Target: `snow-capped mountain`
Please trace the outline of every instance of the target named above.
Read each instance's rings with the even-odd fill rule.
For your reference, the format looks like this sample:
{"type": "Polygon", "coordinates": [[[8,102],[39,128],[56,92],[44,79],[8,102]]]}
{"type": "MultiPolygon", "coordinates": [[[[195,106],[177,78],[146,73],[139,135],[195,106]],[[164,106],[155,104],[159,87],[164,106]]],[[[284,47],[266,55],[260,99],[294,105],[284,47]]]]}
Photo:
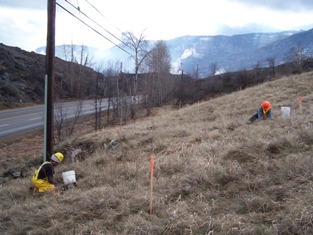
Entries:
{"type": "MultiPolygon", "coordinates": [[[[172,60],[172,73],[178,73],[182,70],[186,73],[192,74],[197,68],[199,77],[204,77],[210,75],[210,67],[215,64],[218,72],[228,72],[254,68],[256,65],[264,67],[268,66],[268,58],[275,58],[276,65],[286,62],[289,54],[293,48],[302,47],[308,57],[313,55],[313,29],[306,31],[288,31],[273,33],[256,33],[227,36],[220,35],[216,36],[185,36],[166,41],[172,60]]],[[[88,52],[95,62],[102,62],[102,64],[120,62],[122,63],[124,72],[133,72],[134,65],[132,60],[129,55],[119,48],[115,46],[108,49],[104,49],[88,46],[88,52]]],[[[69,45],[56,46],[56,56],[68,60],[69,50],[73,47],[69,45]]],[[[74,54],[79,57],[81,46],[75,46],[74,54]]],[[[35,51],[39,53],[44,53],[45,48],[39,48],[35,51]]],[[[153,46],[154,41],[150,41],[150,46],[153,46]]]]}

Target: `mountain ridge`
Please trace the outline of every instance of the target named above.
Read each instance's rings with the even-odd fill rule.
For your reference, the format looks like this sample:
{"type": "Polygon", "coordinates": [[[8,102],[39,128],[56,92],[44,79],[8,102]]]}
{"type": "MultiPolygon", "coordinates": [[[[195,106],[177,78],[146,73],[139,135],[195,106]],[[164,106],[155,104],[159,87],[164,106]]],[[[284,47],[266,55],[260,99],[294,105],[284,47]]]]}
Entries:
{"type": "MultiPolygon", "coordinates": [[[[313,29],[305,31],[303,30],[296,31],[294,30],[270,33],[255,33],[241,34],[229,36],[224,35],[208,36],[203,35],[197,36],[183,36],[168,40],[164,40],[168,47],[169,52],[171,56],[172,70],[173,73],[179,73],[183,70],[185,73],[192,74],[198,69],[198,76],[203,78],[210,75],[210,65],[216,64],[218,73],[238,71],[244,69],[252,69],[257,65],[263,67],[268,67],[268,58],[274,57],[277,65],[287,62],[288,54],[294,48],[301,46],[305,49],[307,56],[313,56],[313,42],[309,38],[313,33],[313,29]]],[[[96,62],[105,61],[122,62],[124,72],[133,72],[133,62],[128,58],[130,56],[116,46],[107,49],[103,49],[90,46],[87,46],[90,54],[93,55],[96,62]]],[[[56,56],[65,59],[64,46],[69,47],[72,45],[61,45],[56,47],[56,56]]],[[[44,53],[44,46],[36,50],[37,53],[44,53]]],[[[149,41],[150,47],[156,41],[149,41]]],[[[82,46],[74,46],[78,48],[82,46]]],[[[79,51],[75,54],[79,55],[79,51]]]]}

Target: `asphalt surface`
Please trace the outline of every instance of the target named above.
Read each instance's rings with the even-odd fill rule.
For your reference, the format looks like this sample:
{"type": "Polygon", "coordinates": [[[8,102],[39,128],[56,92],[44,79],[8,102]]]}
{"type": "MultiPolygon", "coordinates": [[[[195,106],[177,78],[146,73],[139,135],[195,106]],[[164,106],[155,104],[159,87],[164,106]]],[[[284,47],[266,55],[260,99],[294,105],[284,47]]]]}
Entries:
{"type": "MultiPolygon", "coordinates": [[[[14,109],[0,111],[0,139],[4,139],[9,137],[21,135],[31,131],[43,129],[45,121],[45,105],[38,105],[29,107],[14,109]]],[[[79,100],[74,102],[68,102],[56,104],[54,106],[54,117],[55,121],[60,117],[60,113],[62,113],[64,119],[69,119],[74,118],[80,108],[80,104],[79,100]]],[[[88,100],[81,103],[81,111],[78,115],[82,116],[95,113],[94,100],[88,100]]],[[[107,108],[107,102],[103,102],[102,109],[103,110],[107,108]]]]}

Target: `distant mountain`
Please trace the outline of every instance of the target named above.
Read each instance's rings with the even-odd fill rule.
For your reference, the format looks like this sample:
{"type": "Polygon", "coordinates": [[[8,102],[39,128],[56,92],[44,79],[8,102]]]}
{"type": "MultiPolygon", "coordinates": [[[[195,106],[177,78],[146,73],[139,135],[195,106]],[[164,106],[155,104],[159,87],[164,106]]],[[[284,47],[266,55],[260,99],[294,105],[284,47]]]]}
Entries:
{"type": "Polygon", "coordinates": [[[171,40],[168,43],[174,64],[178,69],[178,64],[182,62],[183,70],[190,73],[198,66],[200,76],[207,76],[210,72],[210,66],[215,63],[219,71],[224,72],[237,71],[243,69],[250,69],[259,61],[266,59],[260,57],[259,53],[256,53],[259,49],[270,44],[287,38],[296,33],[293,30],[288,32],[272,33],[257,33],[228,36],[191,36],[183,37],[171,40]]]}
{"type": "MultiPolygon", "coordinates": [[[[273,33],[256,33],[227,36],[220,35],[216,36],[185,36],[166,41],[172,60],[172,73],[180,73],[182,69],[184,73],[193,74],[198,67],[199,77],[205,77],[210,75],[210,68],[212,64],[216,64],[219,73],[237,71],[244,69],[250,69],[256,66],[267,67],[268,63],[267,61],[269,57],[275,58],[276,65],[284,63],[288,61],[288,55],[292,48],[302,47],[308,57],[313,55],[313,29],[306,31],[288,31],[273,33]]],[[[104,49],[92,47],[88,47],[89,54],[93,56],[95,62],[122,62],[123,70],[127,72],[133,72],[133,62],[129,57],[129,55],[116,46],[108,49],[104,49]]],[[[71,49],[70,45],[56,46],[56,56],[63,59],[67,59],[71,49]]],[[[75,46],[75,55],[79,57],[81,46],[75,46]]],[[[38,48],[35,52],[44,54],[44,48],[38,48]]],[[[150,46],[153,46],[154,41],[150,41],[150,46]]]]}
{"type": "Polygon", "coordinates": [[[294,34],[284,39],[279,40],[272,43],[268,45],[263,46],[259,51],[259,54],[263,57],[270,55],[271,56],[275,56],[278,63],[278,64],[282,64],[283,63],[288,62],[288,55],[292,49],[303,49],[306,56],[312,57],[313,55],[313,29],[310,30],[306,31],[299,32],[301,33],[294,34]]]}

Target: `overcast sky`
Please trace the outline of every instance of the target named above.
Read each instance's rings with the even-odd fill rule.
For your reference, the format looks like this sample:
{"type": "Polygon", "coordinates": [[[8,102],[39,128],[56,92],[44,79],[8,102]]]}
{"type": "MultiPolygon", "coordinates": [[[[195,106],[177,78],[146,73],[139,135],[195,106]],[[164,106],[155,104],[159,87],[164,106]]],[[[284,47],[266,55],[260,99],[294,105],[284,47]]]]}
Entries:
{"type": "MultiPolygon", "coordinates": [[[[123,31],[130,31],[137,35],[143,33],[146,39],[153,40],[166,40],[187,35],[229,35],[259,32],[275,32],[289,30],[307,30],[313,28],[313,0],[176,0],[161,0],[155,1],[140,0],[56,0],[59,4],[102,35],[98,34],[57,5],[56,22],[56,45],[71,44],[85,45],[99,47],[111,47],[118,43],[123,31]],[[79,7],[81,12],[76,11],[74,7],[79,7]]],[[[47,25],[47,0],[0,0],[0,42],[9,46],[17,46],[25,50],[31,51],[46,45],[47,25]]]]}

